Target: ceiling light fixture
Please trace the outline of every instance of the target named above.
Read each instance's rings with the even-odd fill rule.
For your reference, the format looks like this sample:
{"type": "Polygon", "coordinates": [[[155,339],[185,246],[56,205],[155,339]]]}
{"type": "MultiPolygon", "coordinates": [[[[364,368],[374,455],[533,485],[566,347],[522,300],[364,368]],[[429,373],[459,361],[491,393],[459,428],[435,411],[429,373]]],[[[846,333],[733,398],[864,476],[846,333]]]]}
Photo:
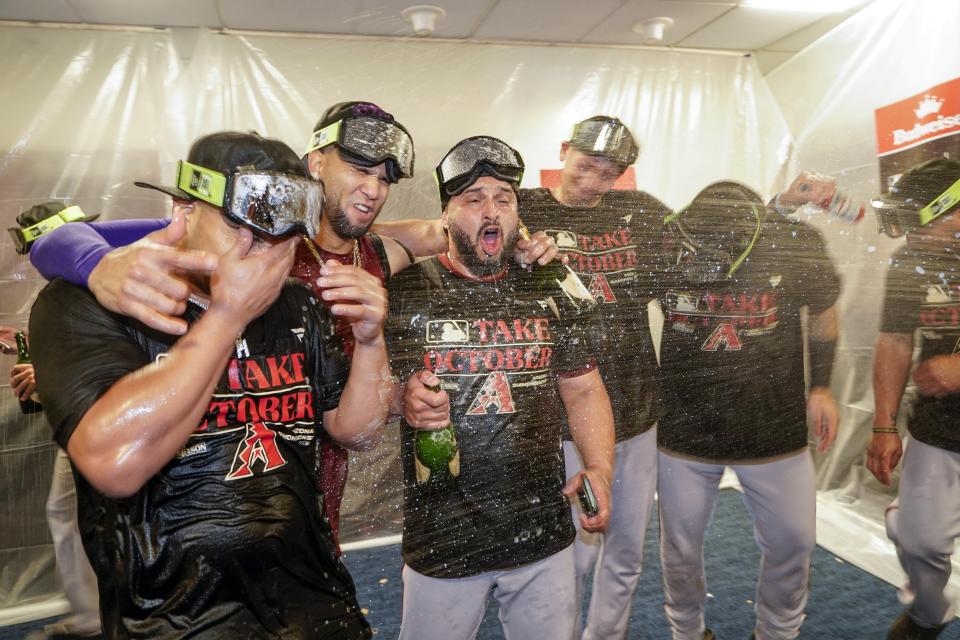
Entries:
{"type": "Polygon", "coordinates": [[[654,45],[663,43],[665,29],[673,25],[674,21],[668,17],[656,17],[640,21],[633,25],[632,31],[639,34],[643,37],[642,43],[646,45],[654,45]]]}
{"type": "Polygon", "coordinates": [[[437,19],[445,15],[445,10],[437,6],[431,5],[415,5],[404,9],[401,13],[402,17],[411,23],[415,34],[418,36],[430,36],[434,32],[437,19]]]}
{"type": "Polygon", "coordinates": [[[855,6],[865,4],[864,0],[741,0],[740,6],[747,8],[752,8],[784,11],[827,14],[832,13],[837,13],[849,10],[855,6]]]}

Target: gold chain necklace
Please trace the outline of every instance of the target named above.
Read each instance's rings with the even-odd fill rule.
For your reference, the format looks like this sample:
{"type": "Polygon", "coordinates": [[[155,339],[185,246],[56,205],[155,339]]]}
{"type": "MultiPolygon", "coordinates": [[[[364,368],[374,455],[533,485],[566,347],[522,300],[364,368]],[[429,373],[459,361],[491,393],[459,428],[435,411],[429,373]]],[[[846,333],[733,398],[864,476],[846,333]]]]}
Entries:
{"type": "MultiPolygon", "coordinates": [[[[320,266],[323,267],[323,261],[315,244],[311,238],[305,234],[302,235],[308,248],[320,266]]],[[[354,239],[352,251],[353,266],[359,269],[362,269],[362,261],[360,253],[358,240],[354,239]]]]}

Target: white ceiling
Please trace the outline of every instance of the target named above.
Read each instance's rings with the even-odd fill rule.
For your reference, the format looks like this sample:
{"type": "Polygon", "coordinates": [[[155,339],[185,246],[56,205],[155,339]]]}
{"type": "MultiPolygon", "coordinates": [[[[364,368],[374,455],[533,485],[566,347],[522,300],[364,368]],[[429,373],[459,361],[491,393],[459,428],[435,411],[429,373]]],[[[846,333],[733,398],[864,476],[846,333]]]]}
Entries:
{"type": "Polygon", "coordinates": [[[633,24],[646,18],[665,16],[675,21],[665,34],[663,46],[754,52],[763,73],[770,71],[873,0],[859,0],[851,9],[833,14],[762,9],[744,6],[741,0],[0,0],[0,20],[170,27],[186,27],[402,37],[412,36],[412,27],[400,16],[403,9],[414,4],[433,4],[446,10],[446,15],[439,20],[433,37],[470,40],[538,41],[567,44],[640,45],[642,37],[632,31],[633,24]]]}

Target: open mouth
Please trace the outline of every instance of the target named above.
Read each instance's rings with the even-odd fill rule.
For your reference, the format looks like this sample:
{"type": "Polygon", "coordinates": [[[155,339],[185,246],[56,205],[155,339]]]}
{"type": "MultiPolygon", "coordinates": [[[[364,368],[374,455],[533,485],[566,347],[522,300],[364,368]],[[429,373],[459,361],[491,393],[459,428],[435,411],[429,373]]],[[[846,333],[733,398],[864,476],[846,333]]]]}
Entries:
{"type": "Polygon", "coordinates": [[[483,229],[480,234],[480,241],[482,249],[487,256],[493,256],[498,254],[502,247],[502,229],[497,225],[490,225],[483,229]]]}

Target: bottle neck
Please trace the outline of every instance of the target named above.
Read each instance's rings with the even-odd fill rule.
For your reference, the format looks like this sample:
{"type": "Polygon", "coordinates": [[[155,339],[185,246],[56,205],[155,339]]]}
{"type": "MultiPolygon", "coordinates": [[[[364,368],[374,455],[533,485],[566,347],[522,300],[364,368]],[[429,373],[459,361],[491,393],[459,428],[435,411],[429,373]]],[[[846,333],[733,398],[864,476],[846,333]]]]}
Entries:
{"type": "Polygon", "coordinates": [[[31,362],[27,345],[26,338],[23,332],[16,332],[15,337],[17,345],[18,356],[17,359],[17,364],[27,364],[31,362]]]}

